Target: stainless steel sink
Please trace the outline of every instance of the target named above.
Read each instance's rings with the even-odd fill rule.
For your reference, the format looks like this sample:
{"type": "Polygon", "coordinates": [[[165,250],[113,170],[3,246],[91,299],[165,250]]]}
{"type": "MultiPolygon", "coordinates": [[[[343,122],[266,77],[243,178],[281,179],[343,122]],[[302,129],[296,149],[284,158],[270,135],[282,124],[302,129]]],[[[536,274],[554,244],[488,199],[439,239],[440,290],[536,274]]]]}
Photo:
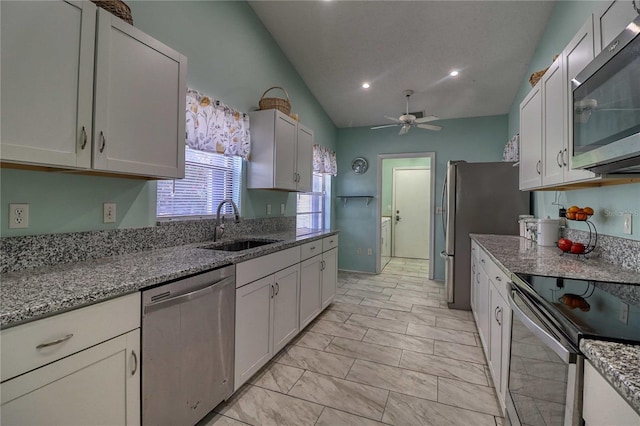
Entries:
{"type": "Polygon", "coordinates": [[[200,248],[213,250],[226,251],[241,251],[256,248],[261,246],[275,243],[280,241],[278,240],[258,240],[245,239],[224,243],[216,243],[208,246],[204,246],[200,248]]]}

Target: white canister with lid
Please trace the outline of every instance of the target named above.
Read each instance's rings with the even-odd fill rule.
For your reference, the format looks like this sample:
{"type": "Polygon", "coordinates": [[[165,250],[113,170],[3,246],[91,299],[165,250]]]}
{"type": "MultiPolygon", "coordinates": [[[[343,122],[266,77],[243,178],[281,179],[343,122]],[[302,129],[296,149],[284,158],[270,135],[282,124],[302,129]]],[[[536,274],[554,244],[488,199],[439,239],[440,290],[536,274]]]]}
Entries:
{"type": "Polygon", "coordinates": [[[538,245],[543,246],[555,246],[559,237],[559,233],[560,219],[547,219],[539,219],[537,223],[537,241],[538,245]]]}

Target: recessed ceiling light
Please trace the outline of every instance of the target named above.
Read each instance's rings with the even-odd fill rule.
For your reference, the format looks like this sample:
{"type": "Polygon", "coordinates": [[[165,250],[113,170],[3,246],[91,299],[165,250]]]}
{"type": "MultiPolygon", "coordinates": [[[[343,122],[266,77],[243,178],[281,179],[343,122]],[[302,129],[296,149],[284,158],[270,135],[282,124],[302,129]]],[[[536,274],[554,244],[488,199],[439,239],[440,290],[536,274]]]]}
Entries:
{"type": "Polygon", "coordinates": [[[362,84],[362,87],[366,89],[370,88],[370,84],[366,82],[362,84]]]}
{"type": "Polygon", "coordinates": [[[450,76],[455,77],[459,75],[459,71],[453,70],[455,71],[451,71],[450,73],[450,76]]]}

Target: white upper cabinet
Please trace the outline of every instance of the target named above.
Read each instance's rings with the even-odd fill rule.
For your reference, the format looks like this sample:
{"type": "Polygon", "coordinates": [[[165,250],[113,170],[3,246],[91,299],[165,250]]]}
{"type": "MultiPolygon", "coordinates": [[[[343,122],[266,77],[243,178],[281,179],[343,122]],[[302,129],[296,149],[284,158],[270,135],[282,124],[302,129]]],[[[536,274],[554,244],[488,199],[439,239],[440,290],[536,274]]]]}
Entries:
{"type": "Polygon", "coordinates": [[[527,190],[565,185],[577,182],[596,181],[603,178],[587,170],[573,169],[571,165],[573,150],[573,115],[571,81],[594,57],[593,17],[590,17],[545,73],[539,82],[525,98],[520,105],[520,130],[521,150],[520,173],[520,190],[527,190]]]}
{"type": "Polygon", "coordinates": [[[186,76],[186,58],[178,53],[104,10],[99,8],[98,15],[95,81],[95,103],[93,167],[98,170],[161,177],[184,177],[184,155],[186,76]]]}
{"type": "Polygon", "coordinates": [[[543,116],[542,125],[542,161],[541,165],[542,173],[542,185],[549,185],[561,183],[565,180],[563,174],[564,164],[563,154],[566,147],[567,137],[566,133],[567,129],[566,123],[567,119],[566,108],[566,95],[564,69],[562,56],[559,56],[553,63],[541,79],[542,93],[542,112],[543,116]]]}
{"type": "Polygon", "coordinates": [[[541,186],[541,166],[542,162],[541,158],[542,146],[542,98],[541,85],[540,81],[525,98],[520,105],[520,156],[519,179],[519,188],[522,190],[532,189],[541,186]]]}
{"type": "Polygon", "coordinates": [[[2,105],[0,151],[2,161],[63,166],[74,168],[89,168],[91,164],[91,149],[95,23],[96,6],[90,2],[69,3],[60,1],[42,2],[4,2],[0,3],[1,27],[1,101],[2,105]]]}
{"type": "Polygon", "coordinates": [[[275,189],[293,191],[309,192],[312,188],[312,164],[313,132],[282,112],[274,109],[250,112],[251,123],[252,151],[248,169],[247,188],[252,189],[275,189]]]}
{"type": "Polygon", "coordinates": [[[1,2],[2,36],[2,139],[0,143],[2,161],[58,168],[86,169],[119,174],[166,178],[184,178],[184,153],[186,74],[187,61],[185,57],[90,2],[49,1],[45,2],[1,2]]]}
{"type": "Polygon", "coordinates": [[[634,7],[632,0],[616,0],[608,3],[604,7],[594,14],[595,32],[594,36],[595,44],[595,53],[597,54],[605,48],[608,44],[612,42],[617,35],[622,32],[624,28],[638,16],[638,12],[634,7]]]}

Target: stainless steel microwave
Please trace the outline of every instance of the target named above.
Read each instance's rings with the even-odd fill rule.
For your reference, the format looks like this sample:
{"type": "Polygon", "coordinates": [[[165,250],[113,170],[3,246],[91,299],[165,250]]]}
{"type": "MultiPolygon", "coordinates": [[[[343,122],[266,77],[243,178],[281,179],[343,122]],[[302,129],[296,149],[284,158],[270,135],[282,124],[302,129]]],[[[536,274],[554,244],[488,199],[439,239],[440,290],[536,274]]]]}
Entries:
{"type": "Polygon", "coordinates": [[[572,167],[591,170],[596,173],[640,173],[640,15],[580,72],[572,81],[572,102],[573,148],[572,167]]]}

